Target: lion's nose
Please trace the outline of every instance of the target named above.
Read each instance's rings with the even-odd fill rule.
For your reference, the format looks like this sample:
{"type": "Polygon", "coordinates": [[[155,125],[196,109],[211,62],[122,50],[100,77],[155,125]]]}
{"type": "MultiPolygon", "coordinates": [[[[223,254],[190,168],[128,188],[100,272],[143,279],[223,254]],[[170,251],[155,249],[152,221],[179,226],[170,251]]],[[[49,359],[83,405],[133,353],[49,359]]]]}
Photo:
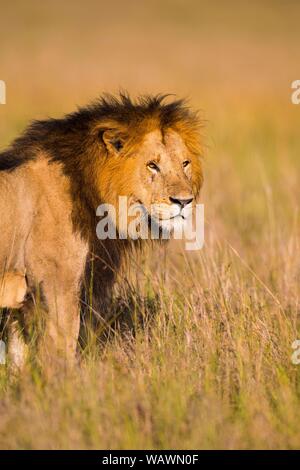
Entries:
{"type": "Polygon", "coordinates": [[[170,201],[175,204],[177,204],[183,208],[187,205],[191,203],[192,202],[194,198],[193,197],[185,198],[173,197],[169,197],[170,201]]]}

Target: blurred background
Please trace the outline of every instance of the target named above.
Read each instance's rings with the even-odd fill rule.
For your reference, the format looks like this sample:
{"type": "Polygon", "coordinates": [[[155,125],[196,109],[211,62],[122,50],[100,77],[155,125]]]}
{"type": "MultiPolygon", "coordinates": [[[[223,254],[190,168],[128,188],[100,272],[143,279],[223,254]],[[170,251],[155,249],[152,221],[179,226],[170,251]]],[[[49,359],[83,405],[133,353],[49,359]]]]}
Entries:
{"type": "Polygon", "coordinates": [[[287,197],[295,203],[299,195],[297,172],[299,165],[298,131],[300,120],[300,108],[291,103],[291,83],[300,77],[299,53],[300,33],[299,24],[300,4],[297,0],[229,1],[169,0],[123,1],[119,0],[103,1],[89,0],[57,1],[17,0],[13,3],[0,0],[1,18],[0,41],[0,79],[7,83],[7,104],[0,107],[0,149],[5,147],[31,120],[49,116],[58,117],[94,99],[102,92],[117,92],[121,89],[127,90],[134,96],[143,93],[172,93],[189,99],[191,106],[201,110],[206,123],[207,146],[205,198],[208,193],[211,203],[207,209],[212,212],[222,205],[223,216],[233,219],[248,238],[248,223],[240,220],[245,215],[253,218],[254,226],[258,225],[268,207],[260,202],[274,192],[275,203],[286,207],[284,201],[287,197]],[[244,205],[241,212],[239,205],[239,195],[244,205]],[[226,206],[221,201],[226,191],[226,206]],[[218,194],[213,190],[218,186],[218,194]]]}
{"type": "Polygon", "coordinates": [[[51,115],[58,115],[71,110],[78,104],[83,104],[105,91],[115,92],[122,88],[134,94],[146,92],[167,92],[190,98],[193,105],[204,109],[209,120],[215,124],[219,114],[231,112],[236,109],[240,112],[239,120],[243,120],[246,106],[259,104],[274,105],[289,107],[291,82],[299,77],[299,21],[300,5],[297,0],[228,1],[166,0],[130,0],[126,2],[119,0],[104,1],[88,0],[59,1],[17,0],[13,3],[1,0],[0,63],[1,79],[7,82],[7,105],[0,108],[1,130],[1,148],[30,118],[51,115]]]}

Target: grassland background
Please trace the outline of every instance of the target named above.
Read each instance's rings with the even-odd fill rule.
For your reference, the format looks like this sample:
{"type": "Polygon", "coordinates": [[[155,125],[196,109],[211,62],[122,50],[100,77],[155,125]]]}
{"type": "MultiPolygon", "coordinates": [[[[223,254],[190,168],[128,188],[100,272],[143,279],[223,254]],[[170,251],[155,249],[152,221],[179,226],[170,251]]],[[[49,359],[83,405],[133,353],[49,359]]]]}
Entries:
{"type": "Polygon", "coordinates": [[[186,253],[179,243],[171,243],[164,253],[159,252],[132,270],[130,277],[131,294],[123,293],[124,302],[133,315],[142,314],[145,319],[143,327],[138,326],[124,334],[115,334],[98,348],[92,343],[82,354],[81,364],[73,374],[62,374],[46,384],[35,371],[27,371],[15,381],[11,379],[4,367],[0,367],[0,448],[160,448],[300,448],[300,367],[291,364],[292,342],[299,337],[299,294],[300,106],[291,105],[291,82],[300,78],[299,48],[300,42],[300,3],[296,1],[205,1],[188,0],[134,1],[14,1],[0,0],[0,78],[7,84],[7,104],[0,107],[0,148],[4,148],[32,118],[59,116],[92,99],[102,92],[126,89],[133,94],[167,92],[189,97],[193,107],[202,109],[205,117],[208,149],[205,164],[205,187],[203,192],[206,214],[206,246],[200,253],[186,253]]]}

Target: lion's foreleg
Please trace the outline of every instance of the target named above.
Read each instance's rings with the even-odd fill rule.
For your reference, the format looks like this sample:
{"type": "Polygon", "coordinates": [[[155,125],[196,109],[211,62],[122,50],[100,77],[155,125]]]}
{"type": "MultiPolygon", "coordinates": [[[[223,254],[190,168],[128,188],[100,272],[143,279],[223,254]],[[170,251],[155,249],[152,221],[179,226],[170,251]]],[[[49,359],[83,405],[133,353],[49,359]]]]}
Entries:
{"type": "Polygon", "coordinates": [[[20,325],[18,320],[13,320],[9,322],[8,331],[8,347],[7,356],[9,367],[11,372],[15,373],[20,372],[24,368],[26,361],[28,357],[28,346],[25,341],[22,333],[20,325]]]}
{"type": "Polygon", "coordinates": [[[11,271],[3,274],[0,278],[0,308],[20,308],[24,299],[26,295],[27,289],[27,285],[25,277],[25,273],[20,272],[16,271],[11,271]]]}
{"type": "MultiPolygon", "coordinates": [[[[0,278],[0,308],[18,309],[22,306],[26,296],[27,290],[27,284],[24,272],[14,271],[10,271],[4,273],[0,278]]],[[[24,368],[27,357],[28,348],[25,342],[21,329],[21,325],[13,312],[10,313],[7,330],[8,346],[7,356],[9,367],[12,372],[17,372],[24,368]]]]}

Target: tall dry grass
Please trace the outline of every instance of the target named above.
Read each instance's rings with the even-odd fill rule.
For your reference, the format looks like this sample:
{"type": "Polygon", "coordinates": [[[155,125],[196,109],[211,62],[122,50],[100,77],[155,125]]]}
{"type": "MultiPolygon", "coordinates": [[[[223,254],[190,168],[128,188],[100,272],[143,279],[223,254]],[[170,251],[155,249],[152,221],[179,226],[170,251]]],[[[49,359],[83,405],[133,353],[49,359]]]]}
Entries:
{"type": "Polygon", "coordinates": [[[206,214],[206,238],[204,250],[194,253],[186,252],[179,242],[171,242],[167,248],[156,248],[150,257],[134,262],[128,279],[120,286],[115,299],[126,317],[134,318],[129,326],[115,331],[110,330],[98,345],[91,333],[87,344],[81,351],[81,363],[73,373],[62,373],[48,383],[31,367],[17,379],[10,377],[4,367],[0,366],[0,448],[160,448],[273,448],[298,448],[300,444],[299,423],[300,407],[299,366],[291,364],[292,342],[299,337],[299,246],[300,154],[299,131],[300,109],[290,104],[290,83],[299,77],[296,49],[299,34],[296,20],[299,7],[295,2],[255,2],[247,6],[241,2],[210,2],[182,1],[113,3],[109,6],[100,2],[72,2],[72,10],[59,2],[18,2],[18,15],[11,4],[4,4],[3,9],[7,19],[0,31],[2,77],[7,82],[8,105],[0,107],[1,147],[14,137],[30,118],[66,112],[103,90],[114,90],[121,86],[135,92],[173,91],[181,95],[190,95],[193,105],[206,110],[208,151],[205,164],[205,185],[203,196],[206,214]]]}

